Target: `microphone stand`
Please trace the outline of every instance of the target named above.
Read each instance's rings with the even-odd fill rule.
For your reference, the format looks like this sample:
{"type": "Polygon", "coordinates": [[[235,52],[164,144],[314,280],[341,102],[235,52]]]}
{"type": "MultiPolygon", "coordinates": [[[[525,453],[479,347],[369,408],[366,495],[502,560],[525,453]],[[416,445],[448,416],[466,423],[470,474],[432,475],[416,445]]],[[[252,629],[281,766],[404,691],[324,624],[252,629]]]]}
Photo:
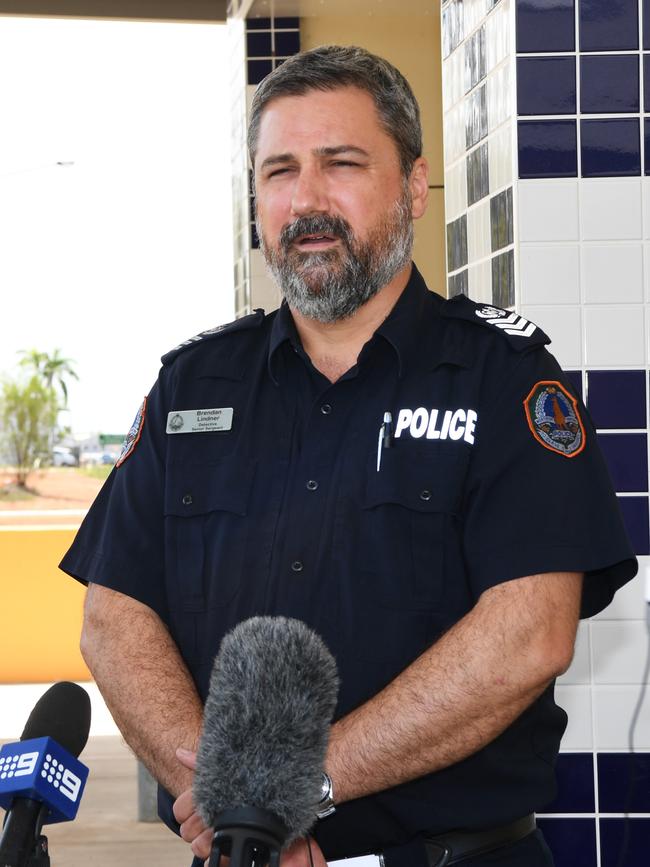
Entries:
{"type": "Polygon", "coordinates": [[[47,836],[40,834],[48,809],[47,804],[31,799],[20,799],[15,801],[6,815],[0,839],[0,867],[50,867],[47,836]]]}
{"type": "Polygon", "coordinates": [[[230,867],[279,867],[282,846],[288,834],[288,829],[275,814],[261,808],[249,807],[239,807],[222,812],[214,824],[215,830],[208,867],[222,867],[222,857],[230,857],[230,867]]]}

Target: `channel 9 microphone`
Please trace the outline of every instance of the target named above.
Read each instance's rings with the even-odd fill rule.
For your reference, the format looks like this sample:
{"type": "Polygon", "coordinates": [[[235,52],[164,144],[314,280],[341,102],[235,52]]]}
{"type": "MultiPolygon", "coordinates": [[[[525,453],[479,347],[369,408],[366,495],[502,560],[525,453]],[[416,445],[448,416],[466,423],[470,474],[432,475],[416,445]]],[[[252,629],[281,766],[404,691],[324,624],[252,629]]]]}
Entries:
{"type": "Polygon", "coordinates": [[[314,823],[321,793],[323,765],[338,691],[338,678],[335,661],[321,638],[300,621],[282,617],[255,617],[243,622],[224,637],[214,664],[204,715],[203,729],[198,749],[192,798],[206,826],[214,829],[209,867],[219,867],[223,857],[230,857],[230,867],[278,867],[282,848],[307,833],[314,823]]]}
{"type": "Polygon", "coordinates": [[[0,750],[0,804],[7,812],[0,840],[0,867],[46,867],[50,864],[46,838],[40,834],[43,824],[70,820],[75,817],[89,771],[77,758],[87,742],[90,726],[90,700],[86,691],[75,683],[58,682],[45,692],[33,708],[19,742],[5,744],[0,750]]]}

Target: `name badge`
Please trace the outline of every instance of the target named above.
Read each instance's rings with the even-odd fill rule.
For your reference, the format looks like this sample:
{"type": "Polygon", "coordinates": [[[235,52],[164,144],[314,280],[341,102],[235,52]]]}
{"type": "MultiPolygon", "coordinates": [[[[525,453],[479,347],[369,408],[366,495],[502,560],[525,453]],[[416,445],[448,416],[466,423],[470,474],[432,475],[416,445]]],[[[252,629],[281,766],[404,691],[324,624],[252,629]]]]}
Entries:
{"type": "Polygon", "coordinates": [[[171,434],[226,431],[232,430],[233,407],[227,408],[211,408],[168,412],[166,433],[171,434]]]}

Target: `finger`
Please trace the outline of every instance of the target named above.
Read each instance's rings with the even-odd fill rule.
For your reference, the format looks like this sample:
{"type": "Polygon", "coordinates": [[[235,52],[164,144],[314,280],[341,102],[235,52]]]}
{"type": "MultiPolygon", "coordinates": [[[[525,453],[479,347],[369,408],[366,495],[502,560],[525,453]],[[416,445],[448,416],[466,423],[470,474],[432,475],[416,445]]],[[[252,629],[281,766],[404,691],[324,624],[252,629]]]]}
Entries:
{"type": "Polygon", "coordinates": [[[176,800],[173,805],[173,813],[176,820],[180,825],[184,822],[195,812],[192,797],[192,793],[190,789],[188,789],[181,794],[176,800]]]}
{"type": "Polygon", "coordinates": [[[198,857],[204,859],[209,858],[214,830],[210,829],[207,829],[193,840],[191,847],[193,854],[198,857]]]}
{"type": "Polygon", "coordinates": [[[193,813],[189,818],[180,825],[180,835],[184,841],[191,843],[205,831],[206,827],[201,818],[197,813],[193,813]]]}
{"type": "Polygon", "coordinates": [[[176,757],[185,767],[191,770],[196,770],[196,752],[183,748],[176,748],[176,757]]]}

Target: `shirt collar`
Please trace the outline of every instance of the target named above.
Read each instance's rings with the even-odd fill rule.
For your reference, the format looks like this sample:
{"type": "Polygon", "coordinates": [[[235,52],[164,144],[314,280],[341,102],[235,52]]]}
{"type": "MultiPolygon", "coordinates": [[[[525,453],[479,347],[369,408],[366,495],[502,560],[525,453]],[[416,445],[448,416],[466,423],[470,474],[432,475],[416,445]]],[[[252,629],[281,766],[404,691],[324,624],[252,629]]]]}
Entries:
{"type": "MultiPolygon", "coordinates": [[[[406,286],[388,316],[378,328],[373,337],[362,351],[362,356],[376,340],[377,335],[386,340],[395,352],[398,365],[398,373],[401,378],[404,374],[409,362],[417,353],[418,336],[424,320],[424,307],[432,295],[414,263],[406,286]]],[[[273,381],[277,386],[275,355],[280,346],[288,341],[299,352],[302,347],[288,304],[283,300],[273,323],[270,338],[268,358],[268,370],[273,381]]]]}

